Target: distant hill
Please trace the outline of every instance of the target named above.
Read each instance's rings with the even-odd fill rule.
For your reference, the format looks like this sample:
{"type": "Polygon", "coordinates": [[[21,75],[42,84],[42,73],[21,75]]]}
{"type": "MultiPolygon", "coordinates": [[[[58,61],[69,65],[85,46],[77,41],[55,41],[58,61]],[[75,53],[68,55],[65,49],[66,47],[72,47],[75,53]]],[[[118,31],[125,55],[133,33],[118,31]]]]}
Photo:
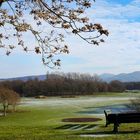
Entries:
{"type": "MultiPolygon", "coordinates": [[[[136,72],[128,73],[122,73],[117,75],[111,74],[106,73],[104,74],[99,75],[100,78],[104,81],[109,82],[114,80],[118,80],[122,82],[140,82],[140,71],[134,71],[136,72]]],[[[32,75],[34,76],[30,76],[16,77],[14,78],[0,79],[0,81],[10,80],[9,81],[15,80],[19,80],[26,81],[31,79],[32,80],[36,79],[37,78],[39,80],[44,80],[46,79],[46,75],[32,75]]]]}
{"type": "Polygon", "coordinates": [[[110,78],[116,75],[112,74],[105,73],[100,75],[99,75],[101,79],[105,80],[110,78]]]}
{"type": "Polygon", "coordinates": [[[129,73],[125,74],[127,73],[122,73],[117,75],[109,74],[105,74],[99,75],[101,79],[107,82],[113,81],[114,80],[118,80],[122,82],[140,82],[140,71],[134,71],[136,72],[129,73]]]}
{"type": "Polygon", "coordinates": [[[2,81],[9,80],[7,81],[20,80],[25,81],[32,80],[36,79],[36,78],[41,81],[41,80],[45,80],[46,79],[46,75],[35,75],[31,76],[27,76],[21,77],[10,78],[4,79],[0,79],[0,81],[2,81]]]}

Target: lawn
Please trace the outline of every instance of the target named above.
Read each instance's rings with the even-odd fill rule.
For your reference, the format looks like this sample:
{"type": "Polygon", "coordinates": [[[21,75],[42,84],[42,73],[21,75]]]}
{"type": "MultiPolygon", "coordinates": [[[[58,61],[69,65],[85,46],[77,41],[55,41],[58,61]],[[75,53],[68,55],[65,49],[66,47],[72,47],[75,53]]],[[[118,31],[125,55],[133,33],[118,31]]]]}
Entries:
{"type": "Polygon", "coordinates": [[[16,113],[10,113],[5,117],[0,116],[0,140],[58,140],[94,140],[98,139],[111,140],[116,139],[121,140],[125,140],[127,137],[127,140],[140,140],[140,124],[121,124],[119,130],[119,134],[114,134],[111,132],[113,128],[112,125],[108,127],[104,127],[105,123],[105,118],[103,114],[81,113],[82,112],[90,110],[96,107],[111,105],[123,104],[128,103],[130,98],[134,98],[134,96],[138,96],[138,94],[122,93],[117,93],[113,94],[105,93],[101,95],[91,96],[79,96],[75,98],[48,97],[47,99],[23,98],[21,103],[18,107],[16,113]],[[61,121],[68,118],[100,118],[101,120],[94,122],[66,122],[61,121]]]}

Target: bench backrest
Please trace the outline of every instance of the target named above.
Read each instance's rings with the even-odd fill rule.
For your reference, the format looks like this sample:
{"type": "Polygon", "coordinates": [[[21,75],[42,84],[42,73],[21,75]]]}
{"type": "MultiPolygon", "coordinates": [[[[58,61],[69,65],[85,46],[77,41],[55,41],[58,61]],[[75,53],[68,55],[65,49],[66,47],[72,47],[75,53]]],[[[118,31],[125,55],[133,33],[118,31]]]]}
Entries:
{"type": "Polygon", "coordinates": [[[126,123],[132,123],[135,122],[133,123],[140,122],[140,113],[121,113],[123,114],[120,113],[118,114],[117,115],[118,122],[123,123],[123,122],[126,123]]]}
{"type": "Polygon", "coordinates": [[[122,113],[113,113],[109,114],[105,111],[104,111],[106,118],[106,127],[108,124],[115,123],[135,123],[140,122],[140,113],[136,112],[122,113]]]}

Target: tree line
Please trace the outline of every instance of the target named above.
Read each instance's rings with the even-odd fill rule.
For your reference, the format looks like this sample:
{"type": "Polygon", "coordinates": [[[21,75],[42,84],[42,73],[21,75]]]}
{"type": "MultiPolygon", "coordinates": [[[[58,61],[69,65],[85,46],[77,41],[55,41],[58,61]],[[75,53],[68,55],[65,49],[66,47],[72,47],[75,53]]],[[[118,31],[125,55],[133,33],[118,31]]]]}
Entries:
{"type": "Polygon", "coordinates": [[[20,96],[27,97],[32,97],[40,95],[49,96],[54,96],[73,95],[91,95],[100,92],[123,92],[125,89],[125,87],[123,83],[119,81],[113,81],[109,83],[103,81],[96,75],[93,76],[89,74],[71,73],[48,73],[46,76],[46,80],[38,80],[37,78],[33,79],[29,79],[28,81],[17,80],[11,81],[4,81],[0,82],[0,85],[7,88],[11,89],[20,94],[20,96]]]}
{"type": "Polygon", "coordinates": [[[140,90],[140,82],[125,82],[124,84],[126,89],[129,90],[140,90]]]}

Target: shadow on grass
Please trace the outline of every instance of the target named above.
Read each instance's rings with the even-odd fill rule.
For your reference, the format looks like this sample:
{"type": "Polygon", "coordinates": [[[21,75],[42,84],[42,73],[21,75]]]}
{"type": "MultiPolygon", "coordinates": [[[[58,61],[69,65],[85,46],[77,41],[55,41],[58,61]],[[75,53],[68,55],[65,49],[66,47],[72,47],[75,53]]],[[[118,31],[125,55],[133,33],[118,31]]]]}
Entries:
{"type": "MultiPolygon", "coordinates": [[[[11,109],[9,109],[5,112],[10,113],[19,113],[32,112],[28,110],[24,110],[18,109],[14,111],[11,109]]],[[[3,112],[3,110],[0,110],[1,115],[3,112]]]]}
{"type": "Polygon", "coordinates": [[[112,131],[107,131],[93,132],[86,132],[81,134],[88,135],[92,135],[90,134],[97,135],[106,135],[117,134],[115,135],[124,134],[133,134],[140,133],[138,130],[134,130],[136,131],[120,131],[116,133],[112,131]]]}
{"type": "Polygon", "coordinates": [[[54,129],[61,129],[65,130],[63,129],[76,130],[88,130],[93,129],[98,125],[92,124],[88,125],[90,124],[65,124],[67,125],[63,125],[56,128],[54,129]]]}

